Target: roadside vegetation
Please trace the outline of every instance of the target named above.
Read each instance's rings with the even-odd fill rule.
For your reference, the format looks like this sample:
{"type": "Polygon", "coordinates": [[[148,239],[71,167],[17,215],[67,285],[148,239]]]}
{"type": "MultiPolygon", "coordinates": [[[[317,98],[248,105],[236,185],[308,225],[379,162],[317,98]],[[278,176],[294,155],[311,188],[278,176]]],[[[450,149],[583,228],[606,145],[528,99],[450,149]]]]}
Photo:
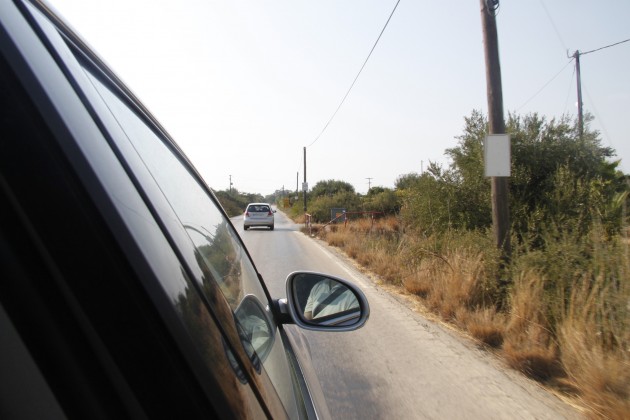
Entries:
{"type": "MultiPolygon", "coordinates": [[[[485,116],[475,110],[467,119],[457,147],[445,151],[453,162],[447,169],[432,163],[424,173],[400,175],[395,189],[373,188],[364,196],[357,194],[349,183],[333,180],[319,182],[309,194],[308,208],[313,220],[312,233],[339,248],[385,282],[399,287],[423,302],[425,307],[503,357],[511,367],[577,400],[592,418],[630,419],[630,246],[626,213],[629,189],[627,178],[618,170],[618,162],[611,161],[614,150],[601,146],[598,133],[586,127],[581,138],[575,121],[565,117],[549,120],[535,114],[509,117],[507,127],[512,139],[512,175],[510,179],[510,201],[512,252],[507,262],[499,253],[492,235],[490,184],[483,174],[483,145],[487,124],[485,116]],[[347,222],[328,223],[336,215],[330,209],[347,209],[347,222]]],[[[304,222],[302,197],[286,210],[298,221],[304,222]]]]}
{"type": "Polygon", "coordinates": [[[215,195],[230,218],[243,213],[249,203],[258,202],[266,202],[264,197],[260,194],[242,193],[235,189],[230,190],[214,191],[215,195]]]}

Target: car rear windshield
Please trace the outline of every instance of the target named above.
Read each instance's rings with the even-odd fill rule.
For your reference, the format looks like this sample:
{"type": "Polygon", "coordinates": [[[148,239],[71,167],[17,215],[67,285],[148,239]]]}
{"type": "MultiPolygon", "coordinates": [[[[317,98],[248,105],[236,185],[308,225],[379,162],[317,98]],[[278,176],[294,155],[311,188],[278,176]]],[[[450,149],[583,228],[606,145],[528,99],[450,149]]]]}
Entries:
{"type": "Polygon", "coordinates": [[[250,205],[247,211],[252,212],[269,212],[270,210],[268,206],[266,205],[250,205]]]}

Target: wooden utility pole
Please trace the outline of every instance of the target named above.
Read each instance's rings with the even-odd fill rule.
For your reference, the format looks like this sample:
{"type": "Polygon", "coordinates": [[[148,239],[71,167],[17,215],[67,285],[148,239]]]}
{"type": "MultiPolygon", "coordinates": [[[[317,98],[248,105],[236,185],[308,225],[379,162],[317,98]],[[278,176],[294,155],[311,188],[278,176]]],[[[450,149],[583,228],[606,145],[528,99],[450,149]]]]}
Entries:
{"type": "MultiPolygon", "coordinates": [[[[498,0],[480,0],[481,10],[481,16],[485,55],[489,128],[489,134],[505,134],[505,127],[503,109],[502,88],[496,20],[496,11],[498,7],[498,0]]],[[[504,260],[509,260],[511,252],[510,233],[508,177],[501,177],[493,176],[491,180],[492,210],[493,228],[497,247],[501,249],[504,260]]]]}
{"type": "Polygon", "coordinates": [[[304,154],[304,178],[303,189],[304,207],[304,211],[306,214],[307,210],[307,186],[306,162],[306,148],[305,146],[303,150],[304,154]]]}
{"type": "Polygon", "coordinates": [[[580,58],[580,54],[579,50],[576,50],[573,56],[575,58],[576,64],[577,91],[578,109],[578,120],[579,138],[582,139],[583,137],[583,105],[582,100],[581,81],[580,58]]]}

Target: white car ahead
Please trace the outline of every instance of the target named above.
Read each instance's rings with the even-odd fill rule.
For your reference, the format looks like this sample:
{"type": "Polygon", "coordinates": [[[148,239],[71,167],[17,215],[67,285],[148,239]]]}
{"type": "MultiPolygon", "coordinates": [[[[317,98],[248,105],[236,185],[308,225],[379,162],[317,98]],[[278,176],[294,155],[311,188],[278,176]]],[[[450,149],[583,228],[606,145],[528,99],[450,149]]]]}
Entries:
{"type": "Polygon", "coordinates": [[[274,213],[277,211],[272,209],[270,204],[266,203],[249,203],[244,214],[244,230],[248,230],[251,227],[267,227],[272,231],[274,228],[274,213]]]}

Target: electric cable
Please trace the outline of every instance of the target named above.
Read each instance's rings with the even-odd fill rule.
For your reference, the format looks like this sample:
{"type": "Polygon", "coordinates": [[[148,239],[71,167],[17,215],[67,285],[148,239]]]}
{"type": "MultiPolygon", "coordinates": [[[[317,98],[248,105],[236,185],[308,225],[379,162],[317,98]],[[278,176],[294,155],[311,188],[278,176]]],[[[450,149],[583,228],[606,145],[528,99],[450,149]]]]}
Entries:
{"type": "Polygon", "coordinates": [[[628,39],[612,44],[599,48],[590,51],[584,52],[580,52],[580,55],[584,55],[595,52],[621,44],[625,43],[630,41],[630,39],[628,39]]]}
{"type": "Polygon", "coordinates": [[[518,112],[532,100],[537,96],[552,82],[566,69],[571,62],[571,60],[570,59],[560,71],[556,74],[546,83],[531,97],[516,110],[518,112]]]}
{"type": "Polygon", "coordinates": [[[339,105],[315,140],[307,146],[307,148],[311,146],[316,143],[326,130],[338,112],[349,95],[371,56],[383,34],[389,23],[401,0],[397,0],[397,1],[391,13],[379,35],[366,59],[363,64],[358,73],[354,79],[350,87],[341,101],[339,105]]]}
{"type": "Polygon", "coordinates": [[[558,30],[556,25],[544,3],[543,0],[540,0],[540,3],[546,14],[557,36],[565,51],[568,50],[565,43],[558,30]]]}

